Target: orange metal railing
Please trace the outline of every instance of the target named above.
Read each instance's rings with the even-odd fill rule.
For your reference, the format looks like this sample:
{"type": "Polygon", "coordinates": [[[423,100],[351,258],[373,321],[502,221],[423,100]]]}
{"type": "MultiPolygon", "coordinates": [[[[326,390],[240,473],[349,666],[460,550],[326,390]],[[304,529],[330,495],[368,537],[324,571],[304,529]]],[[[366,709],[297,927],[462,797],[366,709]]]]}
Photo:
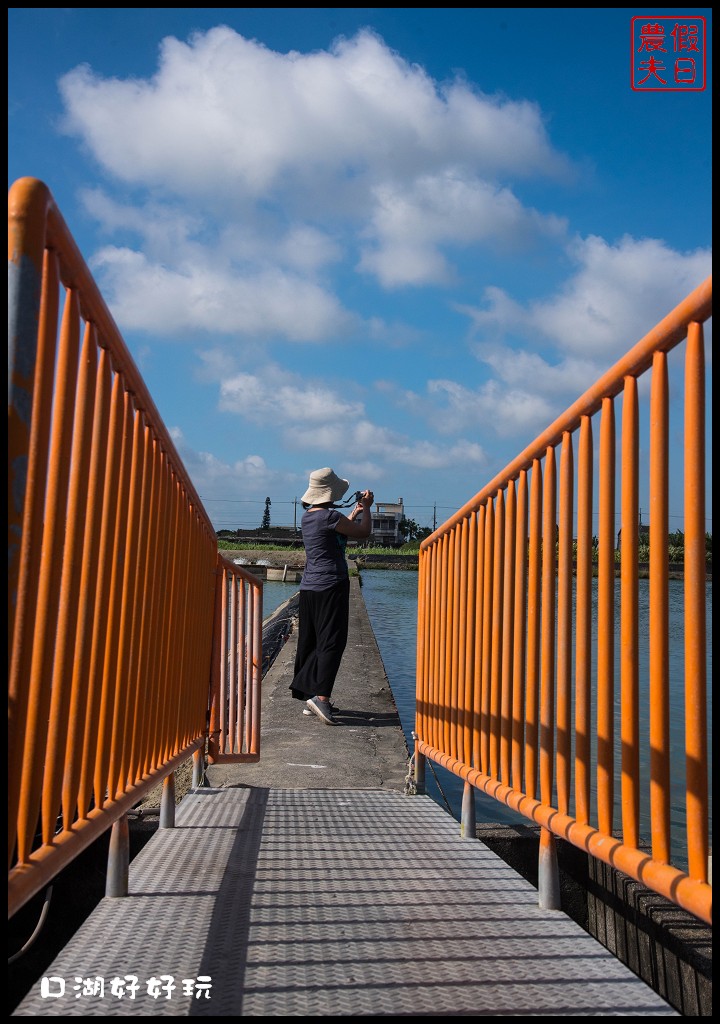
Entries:
{"type": "Polygon", "coordinates": [[[709,277],[507,467],[421,545],[418,606],[416,756],[429,758],[542,826],[543,844],[553,834],[568,840],[710,923],[712,890],[708,880],[709,837],[705,524],[705,377],[703,324],[711,317],[712,285],[709,277]],[[668,354],[684,340],[684,651],[685,756],[681,765],[671,763],[669,738],[671,707],[668,669],[670,400],[668,354]],[[638,384],[651,388],[648,421],[650,528],[648,680],[639,674],[638,547],[640,461],[645,452],[638,384]],[[671,772],[684,772],[687,870],[671,865],[671,772]],[[593,498],[596,485],[598,498],[597,582],[593,581],[593,498]],[[620,580],[616,583],[616,485],[620,491],[620,580]],[[640,835],[640,809],[648,799],[651,850],[640,835]],[[641,787],[640,755],[649,762],[649,795],[641,787]],[[622,419],[618,444],[614,406],[621,395],[622,419]],[[593,425],[599,418],[599,454],[594,451],[593,425]],[[619,636],[614,605],[620,600],[619,636]]]}
{"type": "MultiPolygon", "coordinates": [[[[28,178],[17,181],[9,191],[8,588],[9,713],[8,762],[9,915],[15,912],[70,861],[194,752],[205,754],[213,648],[218,651],[227,618],[215,616],[215,593],[229,568],[218,555],[214,530],[113,320],[49,192],[41,182],[28,178]]],[[[242,749],[257,759],[259,752],[258,685],[261,657],[261,582],[251,579],[250,613],[243,618],[245,659],[232,677],[238,692],[248,690],[242,713],[249,724],[242,749]]]]}
{"type": "Polygon", "coordinates": [[[260,747],[259,716],[262,667],[262,592],[254,575],[221,557],[215,592],[215,621],[221,624],[215,635],[211,684],[208,759],[210,763],[259,761],[260,747]]]}

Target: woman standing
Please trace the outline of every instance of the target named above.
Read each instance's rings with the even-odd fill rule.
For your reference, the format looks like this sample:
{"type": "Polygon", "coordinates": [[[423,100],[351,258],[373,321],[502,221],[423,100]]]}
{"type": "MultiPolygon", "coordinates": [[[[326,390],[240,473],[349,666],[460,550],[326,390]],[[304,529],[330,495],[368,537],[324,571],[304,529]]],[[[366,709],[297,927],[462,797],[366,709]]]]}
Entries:
{"type": "Polygon", "coordinates": [[[301,500],[305,510],[300,522],[306,557],[305,567],[300,585],[298,642],[291,691],[293,698],[305,701],[309,713],[317,715],[326,725],[336,725],[330,698],[347,641],[349,616],[349,576],[345,551],[348,538],[365,539],[371,534],[371,508],[374,498],[372,491],[362,491],[353,510],[346,516],[334,506],[349,489],[349,482],[337,476],[330,467],[314,470],[310,475],[308,488],[301,500]]]}

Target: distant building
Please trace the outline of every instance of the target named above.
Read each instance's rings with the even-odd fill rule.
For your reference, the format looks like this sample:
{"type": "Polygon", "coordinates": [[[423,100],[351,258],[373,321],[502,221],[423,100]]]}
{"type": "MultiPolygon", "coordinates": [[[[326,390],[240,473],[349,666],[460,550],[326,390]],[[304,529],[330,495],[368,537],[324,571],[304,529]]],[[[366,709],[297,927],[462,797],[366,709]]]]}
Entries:
{"type": "Polygon", "coordinates": [[[376,502],[372,513],[372,532],[368,542],[376,546],[399,547],[404,543],[404,537],[399,526],[405,517],[403,499],[399,498],[397,502],[392,503],[384,502],[376,502]]]}

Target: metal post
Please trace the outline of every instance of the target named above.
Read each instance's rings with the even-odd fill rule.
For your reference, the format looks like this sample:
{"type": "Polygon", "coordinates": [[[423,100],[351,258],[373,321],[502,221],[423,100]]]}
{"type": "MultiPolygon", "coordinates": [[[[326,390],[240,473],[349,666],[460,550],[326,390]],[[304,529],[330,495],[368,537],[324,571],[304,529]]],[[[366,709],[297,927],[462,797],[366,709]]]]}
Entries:
{"type": "Polygon", "coordinates": [[[161,798],[159,828],[173,828],[175,824],[175,773],[171,772],[164,780],[161,798]]]}
{"type": "Polygon", "coordinates": [[[541,909],[557,910],[561,909],[558,865],[556,839],[553,833],[542,827],[540,833],[540,838],[538,872],[538,887],[539,899],[538,904],[541,909]]]}
{"type": "Polygon", "coordinates": [[[415,759],[414,758],[415,769],[415,777],[416,793],[421,794],[425,794],[426,790],[425,786],[426,766],[426,759],[425,755],[418,753],[416,744],[415,759]]]}
{"type": "Polygon", "coordinates": [[[128,814],[124,815],[114,823],[111,830],[107,867],[106,884],[105,897],[124,897],[128,895],[129,866],[129,831],[128,814]]]}
{"type": "Polygon", "coordinates": [[[460,834],[462,839],[476,839],[475,788],[465,780],[463,792],[461,812],[461,823],[460,834]]]}
{"type": "Polygon", "coordinates": [[[193,765],[192,788],[199,788],[203,785],[204,773],[204,755],[202,751],[196,750],[193,755],[193,765]]]}

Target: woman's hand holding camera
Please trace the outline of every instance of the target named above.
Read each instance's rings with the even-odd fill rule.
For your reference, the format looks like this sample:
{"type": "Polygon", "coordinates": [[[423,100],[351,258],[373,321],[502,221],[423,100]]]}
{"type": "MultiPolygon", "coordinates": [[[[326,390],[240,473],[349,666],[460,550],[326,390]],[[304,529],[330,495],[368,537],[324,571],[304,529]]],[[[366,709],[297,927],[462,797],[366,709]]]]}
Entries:
{"type": "Polygon", "coordinates": [[[357,502],[354,508],[348,518],[352,521],[356,521],[360,519],[363,512],[370,509],[374,500],[374,493],[369,490],[355,492],[358,498],[357,502]]]}

